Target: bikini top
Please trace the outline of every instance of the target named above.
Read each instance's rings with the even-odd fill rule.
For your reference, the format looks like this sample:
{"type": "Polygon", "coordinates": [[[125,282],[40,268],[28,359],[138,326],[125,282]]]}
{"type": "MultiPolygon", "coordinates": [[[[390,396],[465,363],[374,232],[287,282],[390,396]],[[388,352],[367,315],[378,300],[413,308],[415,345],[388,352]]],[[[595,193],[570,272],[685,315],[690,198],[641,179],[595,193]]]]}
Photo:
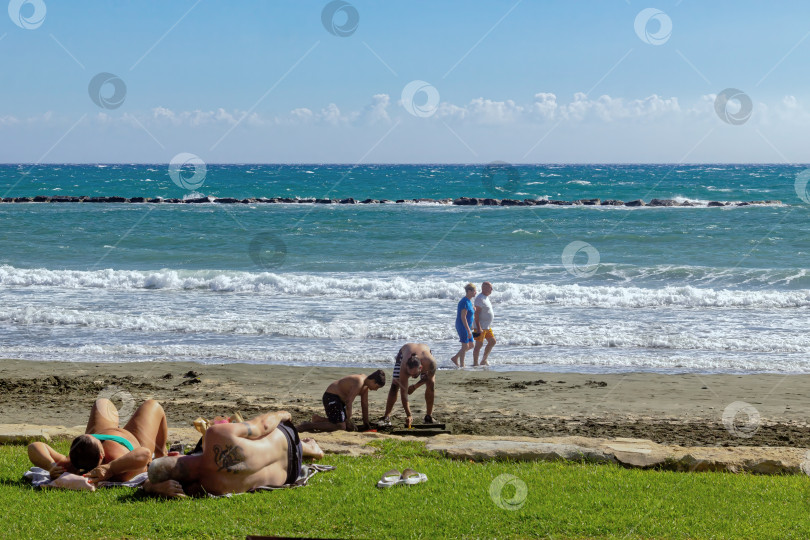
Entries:
{"type": "Polygon", "coordinates": [[[115,435],[95,434],[91,434],[91,436],[101,441],[112,441],[122,445],[130,451],[134,450],[133,444],[128,440],[121,436],[115,435]]]}

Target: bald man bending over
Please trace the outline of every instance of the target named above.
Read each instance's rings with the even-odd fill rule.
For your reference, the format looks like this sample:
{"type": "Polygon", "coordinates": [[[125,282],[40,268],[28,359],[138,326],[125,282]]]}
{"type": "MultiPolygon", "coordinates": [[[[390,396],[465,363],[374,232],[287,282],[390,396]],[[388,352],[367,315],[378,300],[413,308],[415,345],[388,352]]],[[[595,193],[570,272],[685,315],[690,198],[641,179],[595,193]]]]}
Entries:
{"type": "Polygon", "coordinates": [[[421,386],[425,384],[426,415],[424,421],[428,424],[435,423],[432,415],[433,411],[435,392],[435,377],[437,365],[430,349],[426,344],[416,343],[406,343],[399,351],[396,357],[392,384],[389,390],[385,413],[380,425],[390,425],[390,415],[397,400],[397,392],[401,395],[402,404],[407,416],[406,425],[409,429],[412,424],[412,416],[408,396],[421,386]],[[417,384],[409,385],[409,378],[415,378],[419,377],[417,384]]]}

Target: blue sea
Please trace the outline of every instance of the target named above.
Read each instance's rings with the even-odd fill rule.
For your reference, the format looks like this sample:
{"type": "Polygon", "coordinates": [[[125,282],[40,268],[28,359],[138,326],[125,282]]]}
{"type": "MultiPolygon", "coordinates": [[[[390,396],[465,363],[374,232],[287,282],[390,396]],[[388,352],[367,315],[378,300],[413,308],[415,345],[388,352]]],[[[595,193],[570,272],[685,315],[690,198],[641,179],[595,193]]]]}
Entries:
{"type": "Polygon", "coordinates": [[[671,199],[695,202],[695,207],[551,206],[487,207],[423,203],[365,205],[277,204],[0,204],[0,357],[80,362],[177,361],[380,367],[390,366],[399,347],[409,341],[429,343],[443,367],[459,346],[454,328],[455,309],[466,282],[492,281],[497,344],[490,359],[495,369],[596,372],[810,373],[810,207],[795,189],[804,165],[519,165],[503,178],[483,165],[210,165],[192,192],[172,181],[167,165],[28,165],[0,165],[0,196],[68,195],[182,198],[203,196],[386,199],[485,197],[525,199],[671,199]],[[707,207],[708,201],[736,201],[779,200],[768,205],[707,207]]]}

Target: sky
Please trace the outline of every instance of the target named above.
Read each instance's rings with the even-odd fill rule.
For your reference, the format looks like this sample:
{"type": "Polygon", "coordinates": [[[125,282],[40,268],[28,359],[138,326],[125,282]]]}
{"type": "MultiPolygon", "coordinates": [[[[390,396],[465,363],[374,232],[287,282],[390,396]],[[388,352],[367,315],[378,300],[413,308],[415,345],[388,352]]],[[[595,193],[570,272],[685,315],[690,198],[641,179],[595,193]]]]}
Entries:
{"type": "Polygon", "coordinates": [[[0,163],[169,163],[177,154],[190,153],[209,163],[486,163],[498,160],[513,163],[808,163],[810,156],[806,136],[810,122],[810,2],[672,0],[653,3],[630,0],[575,1],[502,0],[352,0],[159,1],[10,0],[6,17],[0,11],[0,163]]]}

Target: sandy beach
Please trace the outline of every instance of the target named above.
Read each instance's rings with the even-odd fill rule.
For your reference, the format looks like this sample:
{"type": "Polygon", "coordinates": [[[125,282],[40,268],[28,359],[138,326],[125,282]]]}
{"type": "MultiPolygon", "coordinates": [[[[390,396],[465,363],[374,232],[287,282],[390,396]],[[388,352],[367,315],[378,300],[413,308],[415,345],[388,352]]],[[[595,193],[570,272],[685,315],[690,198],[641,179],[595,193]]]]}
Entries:
{"type": "MultiPolygon", "coordinates": [[[[665,444],[723,446],[810,446],[808,375],[666,375],[642,373],[600,375],[596,374],[440,370],[437,376],[435,418],[452,425],[453,433],[484,435],[627,437],[644,438],[665,444]],[[759,414],[759,421],[738,414],[737,423],[756,430],[751,437],[735,435],[722,424],[723,412],[735,401],[750,404],[759,414]]],[[[123,411],[150,397],[162,402],[172,427],[188,426],[197,416],[210,417],[239,410],[245,416],[272,409],[289,409],[297,423],[322,410],[321,395],[330,381],[358,370],[333,368],[243,364],[213,365],[178,362],[103,364],[1,360],[0,365],[0,413],[4,422],[74,426],[85,423],[90,406],[97,396],[117,394],[114,400],[123,411]]],[[[372,392],[369,411],[372,421],[382,415],[387,391],[372,392]]],[[[419,389],[410,399],[417,420],[425,414],[423,391],[419,389]]],[[[402,409],[398,403],[392,418],[396,426],[404,423],[402,409]]],[[[360,400],[355,405],[355,419],[360,420],[360,400]]]]}

